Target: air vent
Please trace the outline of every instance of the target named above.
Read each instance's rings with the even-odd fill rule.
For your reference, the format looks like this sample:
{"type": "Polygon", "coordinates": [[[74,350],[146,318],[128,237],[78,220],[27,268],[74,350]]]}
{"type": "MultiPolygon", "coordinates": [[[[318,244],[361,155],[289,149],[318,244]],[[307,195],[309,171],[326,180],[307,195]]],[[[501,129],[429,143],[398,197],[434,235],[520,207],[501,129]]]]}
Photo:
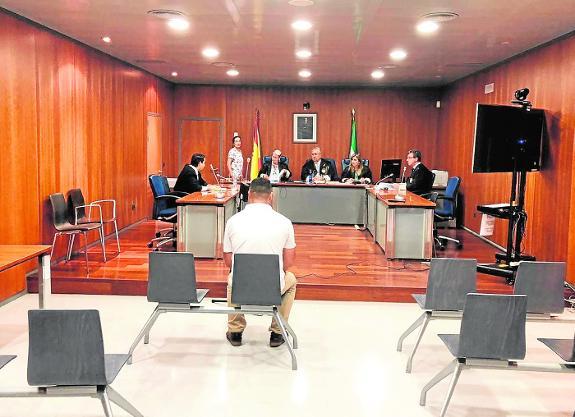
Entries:
{"type": "Polygon", "coordinates": [[[176,10],[164,9],[152,9],[147,12],[147,14],[163,19],[169,19],[181,17],[185,16],[186,15],[182,12],[176,10]]]}
{"type": "Polygon", "coordinates": [[[230,68],[234,67],[234,64],[229,62],[225,62],[220,61],[216,62],[212,62],[211,65],[216,67],[225,68],[230,68]]]}
{"type": "Polygon", "coordinates": [[[438,23],[447,22],[458,18],[460,16],[456,13],[452,12],[435,12],[424,15],[421,19],[423,20],[430,21],[432,21],[438,23]]]}
{"type": "Polygon", "coordinates": [[[149,64],[147,65],[154,64],[166,64],[167,62],[163,60],[157,59],[139,59],[135,61],[135,63],[140,64],[149,64]]]}
{"type": "Polygon", "coordinates": [[[312,0],[291,0],[287,2],[292,6],[299,7],[305,7],[314,5],[314,1],[312,0]]]}

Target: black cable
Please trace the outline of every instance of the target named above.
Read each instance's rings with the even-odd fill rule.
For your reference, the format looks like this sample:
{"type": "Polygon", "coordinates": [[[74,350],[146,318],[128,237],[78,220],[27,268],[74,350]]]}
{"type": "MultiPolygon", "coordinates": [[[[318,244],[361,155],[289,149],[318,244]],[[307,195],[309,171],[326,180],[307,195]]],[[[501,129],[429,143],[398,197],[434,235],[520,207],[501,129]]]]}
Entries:
{"type": "Polygon", "coordinates": [[[338,278],[344,276],[353,276],[359,273],[352,267],[364,266],[380,268],[387,270],[397,271],[401,271],[403,270],[411,272],[423,272],[429,270],[429,267],[420,268],[416,269],[410,266],[411,264],[406,261],[402,261],[402,265],[400,267],[396,267],[389,265],[371,264],[366,262],[354,263],[346,264],[345,266],[350,272],[345,272],[334,274],[330,276],[325,276],[314,273],[307,274],[300,276],[296,276],[297,279],[305,278],[310,277],[315,277],[319,279],[323,279],[328,280],[338,278]]]}

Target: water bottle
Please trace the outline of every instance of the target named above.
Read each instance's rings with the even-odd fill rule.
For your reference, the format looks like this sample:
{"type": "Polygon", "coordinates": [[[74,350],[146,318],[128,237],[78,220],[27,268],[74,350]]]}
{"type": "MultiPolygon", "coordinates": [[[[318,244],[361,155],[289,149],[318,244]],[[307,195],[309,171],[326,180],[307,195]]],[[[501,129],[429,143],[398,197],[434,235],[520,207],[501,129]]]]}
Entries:
{"type": "Polygon", "coordinates": [[[311,184],[312,182],[312,176],[313,175],[309,174],[306,179],[306,183],[311,184]]]}

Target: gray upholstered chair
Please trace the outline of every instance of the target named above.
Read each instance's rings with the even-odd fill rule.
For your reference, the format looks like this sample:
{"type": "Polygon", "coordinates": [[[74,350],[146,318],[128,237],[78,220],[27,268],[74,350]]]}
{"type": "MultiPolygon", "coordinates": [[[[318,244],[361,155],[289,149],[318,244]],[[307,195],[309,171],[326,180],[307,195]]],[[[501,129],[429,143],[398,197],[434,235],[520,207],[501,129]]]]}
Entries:
{"type": "Polygon", "coordinates": [[[420,328],[416,341],[407,361],[406,372],[411,372],[413,358],[429,322],[435,319],[460,319],[467,294],[476,290],[476,274],[477,260],[467,259],[432,258],[430,265],[426,294],[416,294],[412,295],[423,312],[421,316],[400,336],[396,349],[401,352],[404,339],[416,329],[420,328]]]}
{"type": "Polygon", "coordinates": [[[110,401],[116,404],[134,417],[143,417],[140,412],[110,386],[127,360],[128,354],[105,354],[99,314],[97,310],[30,310],[28,314],[29,324],[29,346],[27,376],[29,385],[38,387],[36,391],[8,392],[0,392],[0,397],[92,397],[100,400],[106,416],[111,417],[112,413],[110,401]]]}
{"type": "Polygon", "coordinates": [[[517,364],[516,360],[524,359],[526,351],[525,329],[527,306],[527,297],[522,295],[497,295],[472,293],[467,296],[462,318],[460,334],[440,334],[439,336],[455,359],[427,383],[422,390],[420,398],[420,405],[425,405],[427,392],[440,381],[452,374],[451,382],[440,415],[444,416],[461,372],[465,369],[476,368],[489,369],[513,369],[517,364]]]}
{"type": "Polygon", "coordinates": [[[549,316],[561,314],[564,310],[564,285],[566,273],[566,264],[563,262],[530,262],[524,261],[519,264],[516,274],[514,288],[514,294],[519,295],[527,295],[527,306],[528,318],[538,315],[549,316]]]}
{"type": "Polygon", "coordinates": [[[0,355],[0,369],[1,369],[14,359],[17,357],[14,355],[0,355]]]}
{"type": "Polygon", "coordinates": [[[274,316],[280,327],[292,358],[292,369],[297,369],[297,362],[293,349],[297,349],[297,337],[287,322],[284,322],[277,308],[281,303],[281,291],[279,287],[279,255],[252,255],[236,254],[234,258],[234,277],[232,289],[232,301],[237,307],[200,305],[208,290],[196,289],[194,258],[191,253],[150,252],[149,256],[148,301],[158,303],[150,317],[130,347],[128,363],[131,363],[134,350],[143,338],[145,344],[149,343],[150,331],[160,314],[169,312],[211,314],[230,314],[237,313],[274,316]],[[288,334],[292,336],[292,340],[288,339],[288,334]]]}

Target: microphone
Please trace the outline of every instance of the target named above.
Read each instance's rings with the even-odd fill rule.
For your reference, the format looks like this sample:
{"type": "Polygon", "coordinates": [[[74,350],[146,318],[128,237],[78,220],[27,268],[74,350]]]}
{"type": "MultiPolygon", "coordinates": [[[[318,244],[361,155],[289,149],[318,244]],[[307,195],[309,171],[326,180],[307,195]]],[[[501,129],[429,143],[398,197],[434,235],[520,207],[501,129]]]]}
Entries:
{"type": "Polygon", "coordinates": [[[395,175],[392,173],[382,178],[378,181],[377,182],[375,185],[377,185],[386,180],[393,177],[395,175]]]}
{"type": "Polygon", "coordinates": [[[251,160],[252,159],[248,157],[246,160],[246,165],[245,178],[248,179],[248,173],[249,165],[251,160]]]}
{"type": "Polygon", "coordinates": [[[400,182],[403,183],[405,179],[406,166],[404,166],[402,175],[401,180],[400,182]]]}

